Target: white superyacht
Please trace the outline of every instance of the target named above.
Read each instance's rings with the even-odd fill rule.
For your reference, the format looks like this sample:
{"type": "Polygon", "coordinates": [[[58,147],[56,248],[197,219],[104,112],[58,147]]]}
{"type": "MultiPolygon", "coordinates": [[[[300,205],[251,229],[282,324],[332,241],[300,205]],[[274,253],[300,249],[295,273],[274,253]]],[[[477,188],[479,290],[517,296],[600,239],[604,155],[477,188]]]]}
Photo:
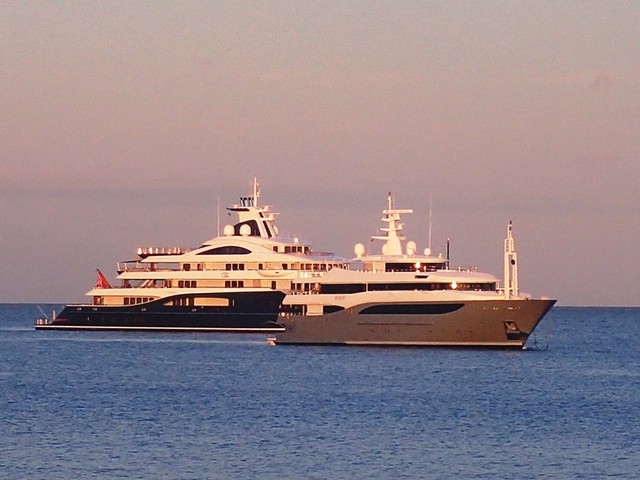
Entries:
{"type": "Polygon", "coordinates": [[[346,263],[329,253],[314,252],[309,244],[280,236],[276,224],[276,214],[268,206],[260,204],[258,182],[254,179],[251,194],[240,198],[240,202],[227,208],[228,212],[238,216],[236,224],[224,226],[223,234],[204,242],[200,247],[192,249],[144,247],[137,250],[138,260],[118,263],[117,285],[113,286],[99,270],[96,285],[85,294],[91,299],[90,303],[68,305],[57,315],[50,319],[45,318],[36,320],[35,329],[140,330],[245,332],[279,332],[284,328],[275,322],[286,293],[310,291],[318,279],[334,267],[345,267],[346,263]]]}
{"type": "Polygon", "coordinates": [[[390,194],[388,208],[384,210],[382,234],[372,238],[385,240],[380,254],[366,255],[362,243],[355,246],[356,258],[351,262],[350,269],[335,268],[317,281],[308,293],[287,295],[278,322],[286,330],[269,339],[270,343],[283,344],[403,345],[416,346],[489,347],[522,349],[536,326],[556,301],[548,298],[535,299],[519,292],[516,254],[511,222],[508,226],[504,249],[504,283],[500,287],[498,278],[490,274],[478,272],[475,268],[450,268],[448,257],[432,256],[428,248],[423,255],[417,253],[415,242],[403,243],[401,215],[412,210],[394,208],[390,194]]]}

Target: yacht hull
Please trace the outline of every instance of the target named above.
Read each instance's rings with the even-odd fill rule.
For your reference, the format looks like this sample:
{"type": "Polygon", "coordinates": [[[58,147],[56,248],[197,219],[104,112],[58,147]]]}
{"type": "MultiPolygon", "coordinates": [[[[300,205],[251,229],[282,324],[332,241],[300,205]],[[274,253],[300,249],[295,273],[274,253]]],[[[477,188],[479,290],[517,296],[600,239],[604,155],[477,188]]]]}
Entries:
{"type": "Polygon", "coordinates": [[[267,292],[233,293],[216,296],[229,300],[229,306],[223,307],[191,306],[167,306],[167,299],[162,299],[142,304],[122,306],[84,305],[68,305],[52,322],[35,324],[36,330],[126,330],[149,331],[200,331],[245,333],[256,332],[280,332],[284,328],[275,324],[280,306],[285,295],[279,291],[267,292]]]}
{"type": "MultiPolygon", "coordinates": [[[[530,335],[543,317],[554,304],[555,300],[530,300],[494,300],[453,302],[429,302],[432,313],[408,314],[398,313],[397,305],[373,303],[362,304],[330,314],[308,316],[300,315],[280,316],[279,323],[285,328],[284,332],[276,335],[275,344],[308,344],[416,346],[483,347],[523,349],[530,335]]],[[[428,304],[403,304],[405,311],[424,311],[424,308],[405,308],[412,306],[423,307],[428,304]]]]}

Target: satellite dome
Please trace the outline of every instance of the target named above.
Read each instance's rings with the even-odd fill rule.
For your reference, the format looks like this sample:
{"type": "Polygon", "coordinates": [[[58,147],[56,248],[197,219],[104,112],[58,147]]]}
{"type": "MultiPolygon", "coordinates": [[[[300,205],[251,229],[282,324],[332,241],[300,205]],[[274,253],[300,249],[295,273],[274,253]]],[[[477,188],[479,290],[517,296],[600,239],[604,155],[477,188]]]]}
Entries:
{"type": "Polygon", "coordinates": [[[225,236],[233,236],[234,234],[234,227],[231,225],[226,225],[223,230],[224,237],[225,236]]]}
{"type": "Polygon", "coordinates": [[[240,235],[245,236],[249,236],[251,233],[251,228],[249,225],[245,224],[241,226],[240,231],[240,235]]]}
{"type": "Polygon", "coordinates": [[[364,254],[365,252],[365,248],[363,244],[361,243],[357,243],[354,247],[354,253],[356,254],[357,258],[361,258],[364,254]]]}

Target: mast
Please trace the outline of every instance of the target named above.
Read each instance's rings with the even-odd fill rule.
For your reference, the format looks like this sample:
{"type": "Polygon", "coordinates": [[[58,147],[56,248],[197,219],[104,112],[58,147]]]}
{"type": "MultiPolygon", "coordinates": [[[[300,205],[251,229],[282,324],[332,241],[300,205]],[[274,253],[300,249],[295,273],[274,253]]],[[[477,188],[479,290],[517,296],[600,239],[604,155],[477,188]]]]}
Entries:
{"type": "Polygon", "coordinates": [[[252,187],[253,185],[253,195],[252,193],[253,201],[253,206],[256,207],[258,206],[258,198],[260,194],[259,189],[259,185],[257,179],[257,177],[254,177],[252,187]]]}
{"type": "Polygon", "coordinates": [[[244,196],[240,197],[240,203],[226,208],[230,212],[237,212],[238,216],[238,221],[234,226],[236,235],[240,235],[240,228],[243,227],[245,232],[247,227],[251,230],[250,235],[265,238],[270,238],[278,235],[278,230],[275,224],[277,213],[269,210],[270,206],[258,206],[260,194],[259,184],[255,176],[251,185],[251,191],[248,196],[244,196]]]}
{"type": "Polygon", "coordinates": [[[432,237],[432,194],[430,191],[429,200],[429,215],[428,236],[428,247],[429,255],[431,255],[432,237]]]}
{"type": "Polygon", "coordinates": [[[517,263],[517,254],[515,250],[515,244],[512,232],[512,221],[510,221],[507,228],[507,237],[505,240],[504,263],[504,291],[505,299],[509,299],[513,297],[517,297],[519,293],[517,263]]]}
{"type": "Polygon", "coordinates": [[[446,244],[446,269],[449,270],[450,268],[450,248],[451,238],[449,237],[447,237],[446,244]]]}
{"type": "Polygon", "coordinates": [[[404,224],[400,222],[401,214],[409,213],[413,213],[413,209],[397,209],[393,208],[393,198],[390,191],[389,193],[388,198],[388,209],[383,210],[383,216],[381,220],[388,225],[379,229],[386,234],[372,236],[372,239],[386,240],[386,242],[383,248],[383,253],[387,255],[403,255],[402,242],[405,238],[401,233],[404,224]]]}

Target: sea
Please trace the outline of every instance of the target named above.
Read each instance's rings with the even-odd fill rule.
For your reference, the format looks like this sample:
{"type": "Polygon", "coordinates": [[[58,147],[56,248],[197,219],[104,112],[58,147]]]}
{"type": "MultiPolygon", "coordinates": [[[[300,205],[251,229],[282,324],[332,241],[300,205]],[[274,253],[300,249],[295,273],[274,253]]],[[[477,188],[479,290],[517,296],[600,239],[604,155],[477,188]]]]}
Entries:
{"type": "Polygon", "coordinates": [[[0,304],[0,479],[439,479],[638,478],[640,474],[640,308],[555,308],[544,318],[524,351],[439,348],[269,346],[264,335],[191,333],[34,331],[34,318],[61,305],[0,304]]]}

